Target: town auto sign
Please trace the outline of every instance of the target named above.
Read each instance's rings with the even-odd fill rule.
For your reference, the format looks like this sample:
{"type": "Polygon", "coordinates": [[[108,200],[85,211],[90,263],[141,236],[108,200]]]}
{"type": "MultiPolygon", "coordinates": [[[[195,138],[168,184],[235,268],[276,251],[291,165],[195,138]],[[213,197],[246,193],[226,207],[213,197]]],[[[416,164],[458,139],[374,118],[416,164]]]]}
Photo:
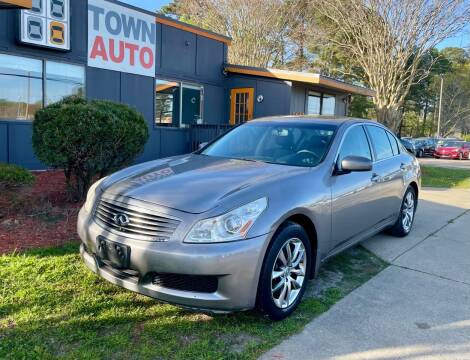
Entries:
{"type": "Polygon", "coordinates": [[[88,0],[88,66],[93,67],[141,75],[155,77],[156,26],[155,17],[138,11],[103,0],[88,0]]]}

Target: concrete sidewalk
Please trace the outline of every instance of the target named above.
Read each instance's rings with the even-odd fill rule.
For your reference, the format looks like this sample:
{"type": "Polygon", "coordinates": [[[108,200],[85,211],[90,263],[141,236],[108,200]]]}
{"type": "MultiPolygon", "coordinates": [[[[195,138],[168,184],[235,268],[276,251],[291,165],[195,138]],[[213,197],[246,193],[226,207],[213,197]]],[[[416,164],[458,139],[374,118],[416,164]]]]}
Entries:
{"type": "Polygon", "coordinates": [[[300,333],[286,340],[260,358],[263,359],[339,359],[343,360],[360,359],[386,360],[393,359],[470,359],[470,190],[458,190],[424,189],[422,193],[414,230],[407,238],[399,239],[384,235],[379,235],[365,242],[364,246],[392,264],[388,268],[344,298],[326,313],[314,320],[300,333]]]}

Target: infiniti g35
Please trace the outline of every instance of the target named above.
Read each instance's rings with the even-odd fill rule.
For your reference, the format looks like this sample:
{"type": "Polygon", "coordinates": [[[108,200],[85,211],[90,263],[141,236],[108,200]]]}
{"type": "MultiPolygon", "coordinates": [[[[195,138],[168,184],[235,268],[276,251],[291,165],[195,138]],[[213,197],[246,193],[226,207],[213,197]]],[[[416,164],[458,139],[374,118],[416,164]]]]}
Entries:
{"type": "Polygon", "coordinates": [[[332,256],[383,230],[398,236],[405,236],[411,231],[417,205],[421,178],[419,164],[388,129],[376,123],[362,120],[301,117],[281,117],[255,120],[239,126],[192,154],[157,160],[129,167],[100,180],[91,187],[78,219],[78,232],[82,241],[81,255],[86,265],[104,279],[130,290],[164,301],[195,309],[216,312],[244,310],[256,307],[274,319],[283,319],[297,307],[305,291],[308,279],[314,279],[322,263],[332,256]]]}

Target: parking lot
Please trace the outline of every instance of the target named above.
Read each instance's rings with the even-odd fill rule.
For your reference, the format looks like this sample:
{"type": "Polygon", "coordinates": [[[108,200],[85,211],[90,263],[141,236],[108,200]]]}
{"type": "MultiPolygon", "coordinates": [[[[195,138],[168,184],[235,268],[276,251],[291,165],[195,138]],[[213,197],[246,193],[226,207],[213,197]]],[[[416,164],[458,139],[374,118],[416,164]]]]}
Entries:
{"type": "Polygon", "coordinates": [[[429,157],[425,157],[423,158],[419,158],[419,161],[422,166],[443,167],[446,168],[465,169],[470,170],[470,160],[465,160],[441,159],[437,159],[429,157]]]}

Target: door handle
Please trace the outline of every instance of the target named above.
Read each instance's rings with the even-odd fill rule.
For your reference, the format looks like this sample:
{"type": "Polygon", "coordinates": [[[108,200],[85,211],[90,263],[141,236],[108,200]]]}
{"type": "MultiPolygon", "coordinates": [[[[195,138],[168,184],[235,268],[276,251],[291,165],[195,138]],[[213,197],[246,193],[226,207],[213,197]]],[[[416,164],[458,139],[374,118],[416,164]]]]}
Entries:
{"type": "Polygon", "coordinates": [[[375,173],[373,173],[371,179],[372,182],[375,183],[379,182],[381,180],[381,176],[379,174],[375,173]]]}
{"type": "Polygon", "coordinates": [[[405,163],[401,163],[400,167],[401,171],[406,171],[407,169],[407,167],[405,163]]]}

